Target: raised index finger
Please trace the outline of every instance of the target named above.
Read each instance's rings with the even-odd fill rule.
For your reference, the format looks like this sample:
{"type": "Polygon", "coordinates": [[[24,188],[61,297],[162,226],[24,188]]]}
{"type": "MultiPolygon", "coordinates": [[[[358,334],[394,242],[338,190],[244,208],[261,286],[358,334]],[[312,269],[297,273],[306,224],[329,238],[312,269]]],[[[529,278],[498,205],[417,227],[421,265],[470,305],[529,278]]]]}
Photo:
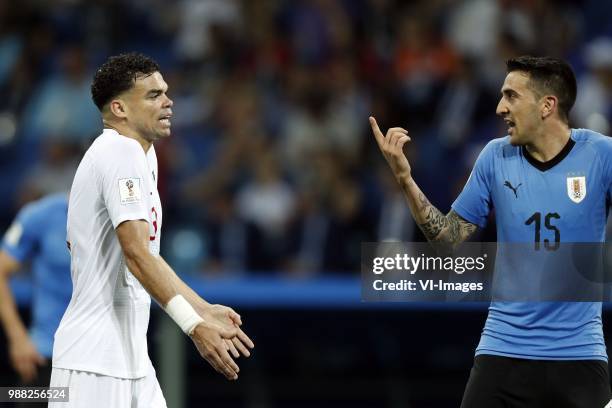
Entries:
{"type": "Polygon", "coordinates": [[[384,136],[380,130],[375,118],[372,116],[370,116],[369,119],[370,124],[373,132],[378,144],[382,147],[384,143],[384,136]]]}

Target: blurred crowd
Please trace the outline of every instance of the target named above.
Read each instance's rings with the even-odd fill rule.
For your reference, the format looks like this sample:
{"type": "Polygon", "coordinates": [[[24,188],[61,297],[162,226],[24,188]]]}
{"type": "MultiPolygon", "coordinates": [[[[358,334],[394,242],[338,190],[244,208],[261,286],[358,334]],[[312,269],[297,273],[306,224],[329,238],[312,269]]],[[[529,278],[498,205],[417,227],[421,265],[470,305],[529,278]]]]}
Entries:
{"type": "Polygon", "coordinates": [[[445,213],[462,187],[480,149],[490,139],[504,136],[504,123],[494,116],[507,58],[525,54],[560,56],[571,62],[579,78],[579,92],[571,123],[575,127],[587,127],[609,134],[612,117],[612,9],[605,1],[501,0],[436,0],[414,1],[370,0],[47,0],[0,1],[0,195],[0,228],[3,232],[20,206],[42,194],[68,190],[82,153],[101,130],[101,120],[88,92],[94,69],[111,54],[138,50],[158,60],[174,103],[173,136],[155,145],[160,162],[160,191],[164,208],[164,254],[180,272],[198,274],[279,273],[299,276],[325,272],[358,272],[361,242],[389,240],[421,240],[402,197],[373,140],[367,118],[373,113],[382,127],[401,126],[408,129],[413,139],[406,150],[412,165],[414,177],[433,203],[445,213]]]}

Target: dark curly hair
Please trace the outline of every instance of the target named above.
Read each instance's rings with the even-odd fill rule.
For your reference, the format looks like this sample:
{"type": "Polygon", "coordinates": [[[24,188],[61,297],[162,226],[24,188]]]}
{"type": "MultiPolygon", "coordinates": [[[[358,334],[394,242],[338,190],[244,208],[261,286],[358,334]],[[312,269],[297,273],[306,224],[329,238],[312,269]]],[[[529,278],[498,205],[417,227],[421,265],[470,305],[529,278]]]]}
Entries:
{"type": "Polygon", "coordinates": [[[567,122],[569,117],[569,113],[575,102],[577,93],[577,85],[575,76],[573,71],[569,64],[560,59],[548,57],[521,56],[507,61],[507,72],[518,71],[528,72],[530,78],[530,82],[535,93],[541,96],[551,94],[557,97],[559,102],[559,115],[567,122]]]}
{"type": "Polygon", "coordinates": [[[133,52],[112,56],[96,71],[91,88],[92,99],[101,112],[103,107],[115,97],[131,88],[139,77],[147,76],[159,70],[159,65],[151,58],[139,53],[133,52]]]}

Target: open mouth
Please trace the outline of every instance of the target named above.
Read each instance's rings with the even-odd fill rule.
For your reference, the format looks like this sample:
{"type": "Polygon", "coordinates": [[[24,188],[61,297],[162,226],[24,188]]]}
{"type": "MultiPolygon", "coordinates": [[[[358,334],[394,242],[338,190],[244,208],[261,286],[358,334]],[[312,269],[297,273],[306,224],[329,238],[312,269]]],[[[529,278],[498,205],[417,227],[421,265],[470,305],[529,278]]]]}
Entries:
{"type": "Polygon", "coordinates": [[[505,118],[504,121],[507,124],[508,128],[508,134],[512,134],[515,128],[515,124],[512,120],[505,118]]]}
{"type": "Polygon", "coordinates": [[[162,124],[166,126],[170,126],[171,125],[171,121],[170,120],[172,116],[172,114],[168,114],[160,117],[159,120],[162,124]]]}

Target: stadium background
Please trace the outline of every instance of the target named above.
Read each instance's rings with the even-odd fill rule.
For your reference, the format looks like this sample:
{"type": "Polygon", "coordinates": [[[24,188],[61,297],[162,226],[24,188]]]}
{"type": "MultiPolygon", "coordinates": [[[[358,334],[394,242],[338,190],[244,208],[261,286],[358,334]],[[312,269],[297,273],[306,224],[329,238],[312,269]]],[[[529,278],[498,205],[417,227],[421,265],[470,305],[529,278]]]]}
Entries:
{"type": "MultiPolygon", "coordinates": [[[[457,407],[486,314],[485,305],[370,305],[359,303],[359,243],[389,239],[412,241],[422,239],[371,136],[367,116],[374,113],[382,127],[404,126],[414,139],[407,149],[416,179],[433,203],[446,212],[468,175],[477,153],[489,139],[505,135],[503,123],[494,116],[507,58],[527,53],[559,56],[571,61],[579,80],[579,96],[571,118],[573,127],[587,127],[608,134],[612,112],[612,9],[608,1],[472,0],[393,1],[389,0],[177,0],[48,0],[0,1],[0,232],[4,232],[21,205],[46,193],[67,190],[84,148],[101,130],[101,120],[88,92],[93,71],[110,54],[138,50],[158,59],[174,102],[173,137],[156,145],[160,164],[160,191],[164,207],[163,254],[184,278],[198,287],[208,300],[230,304],[244,316],[245,328],[258,345],[252,358],[242,362],[241,380],[228,384],[199,359],[193,348],[156,312],[149,333],[151,354],[171,407],[280,407],[457,407]]],[[[0,352],[0,385],[15,384],[4,346],[0,352]]],[[[27,317],[28,275],[15,280],[23,313],[27,317]]],[[[478,239],[495,240],[493,225],[478,239]]]]}

